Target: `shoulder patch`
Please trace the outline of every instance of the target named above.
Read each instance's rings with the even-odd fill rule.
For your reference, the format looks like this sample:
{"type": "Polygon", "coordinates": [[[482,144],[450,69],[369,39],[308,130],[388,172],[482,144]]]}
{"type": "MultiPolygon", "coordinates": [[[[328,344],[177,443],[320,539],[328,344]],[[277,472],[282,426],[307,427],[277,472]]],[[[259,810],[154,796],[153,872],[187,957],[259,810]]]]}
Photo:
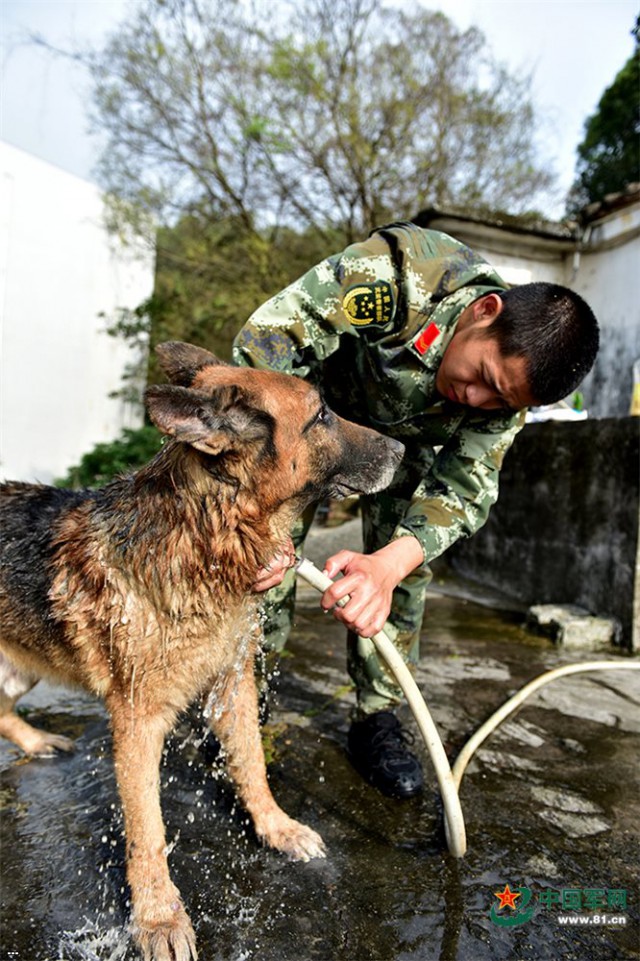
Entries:
{"type": "Polygon", "coordinates": [[[351,324],[358,327],[371,326],[384,327],[392,320],[395,308],[393,290],[389,282],[382,280],[367,284],[359,284],[348,288],[343,299],[343,308],[351,324]]]}

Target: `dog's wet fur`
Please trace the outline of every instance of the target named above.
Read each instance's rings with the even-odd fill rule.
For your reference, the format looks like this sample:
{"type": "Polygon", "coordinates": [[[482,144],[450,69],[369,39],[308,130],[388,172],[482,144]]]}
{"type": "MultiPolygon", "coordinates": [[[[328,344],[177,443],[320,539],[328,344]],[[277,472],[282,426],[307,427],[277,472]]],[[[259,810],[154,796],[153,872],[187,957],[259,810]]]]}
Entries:
{"type": "Polygon", "coordinates": [[[259,728],[253,662],[259,639],[259,595],[251,591],[258,572],[276,552],[305,506],[323,497],[375,492],[388,485],[402,456],[403,445],[332,414],[314,387],[297,377],[223,364],[202,348],[170,342],[157,348],[161,364],[171,384],[147,388],[146,403],[150,418],[169,439],[156,457],[138,472],[115,479],[100,490],[73,491],[26,483],[7,483],[0,487],[1,572],[0,577],[0,733],[30,755],[46,755],[73,748],[69,739],[36,729],[14,712],[15,702],[42,677],[83,687],[104,699],[110,716],[115,768],[126,828],[127,879],[131,889],[133,929],[145,960],[185,961],[197,957],[193,929],[168,870],[159,795],[159,769],[164,741],[180,713],[199,697],[209,697],[211,727],[225,749],[228,771],[261,841],[301,861],[325,855],[318,833],[288,817],[277,805],[268,786],[259,728]]]}

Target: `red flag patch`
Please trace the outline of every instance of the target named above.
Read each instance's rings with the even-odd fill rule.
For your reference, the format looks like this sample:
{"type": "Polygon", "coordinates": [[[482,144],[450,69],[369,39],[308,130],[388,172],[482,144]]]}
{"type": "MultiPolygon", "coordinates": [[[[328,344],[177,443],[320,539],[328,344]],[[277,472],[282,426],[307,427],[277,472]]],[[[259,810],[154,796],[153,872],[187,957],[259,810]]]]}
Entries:
{"type": "Polygon", "coordinates": [[[424,354],[441,332],[435,323],[430,323],[422,332],[414,344],[415,349],[422,355],[424,354]]]}

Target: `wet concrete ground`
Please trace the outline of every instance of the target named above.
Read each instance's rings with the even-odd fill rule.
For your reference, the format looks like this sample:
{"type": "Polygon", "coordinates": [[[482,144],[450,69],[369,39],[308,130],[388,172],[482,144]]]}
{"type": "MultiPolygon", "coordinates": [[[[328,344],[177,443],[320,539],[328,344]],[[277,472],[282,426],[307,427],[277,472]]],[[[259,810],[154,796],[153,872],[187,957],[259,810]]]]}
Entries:
{"type": "MultiPolygon", "coordinates": [[[[567,961],[629,961],[640,957],[639,814],[640,672],[612,672],[561,679],[542,690],[482,747],[462,783],[461,796],[469,842],[468,856],[458,862],[447,855],[433,770],[425,756],[427,790],[421,798],[406,802],[387,800],[361,781],[343,753],[352,695],[348,692],[342,629],[319,611],[316,592],[303,587],[295,637],[281,665],[277,698],[269,722],[272,788],[284,810],[321,831],[330,852],[327,860],[298,865],[260,847],[212,757],[199,725],[182,724],[169,745],[163,770],[163,802],[168,838],[175,843],[169,862],[196,928],[203,961],[567,961]],[[520,906],[500,908],[495,891],[520,890],[520,906]]],[[[78,693],[42,687],[23,700],[34,723],[77,738],[77,753],[51,760],[25,759],[3,741],[0,746],[0,800],[2,807],[2,958],[24,961],[127,961],[137,957],[126,935],[127,897],[123,873],[123,846],[106,717],[100,704],[78,693]]],[[[522,629],[522,614],[475,603],[456,584],[436,582],[429,598],[418,680],[451,757],[486,717],[519,686],[547,668],[590,656],[566,654],[522,629]]],[[[333,550],[321,532],[309,549],[320,560],[333,550]]],[[[338,543],[353,543],[344,530],[338,543]]]]}

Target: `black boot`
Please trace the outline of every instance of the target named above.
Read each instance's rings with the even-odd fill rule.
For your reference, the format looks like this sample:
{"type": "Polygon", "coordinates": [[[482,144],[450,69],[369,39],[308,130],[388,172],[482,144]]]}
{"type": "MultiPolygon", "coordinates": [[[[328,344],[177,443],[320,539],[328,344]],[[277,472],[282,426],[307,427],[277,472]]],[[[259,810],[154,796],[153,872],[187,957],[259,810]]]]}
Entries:
{"type": "Polygon", "coordinates": [[[349,730],[347,752],[350,761],[362,777],[387,796],[401,799],[413,797],[421,792],[423,787],[423,776],[420,762],[407,748],[407,741],[410,736],[405,733],[395,715],[390,711],[382,711],[371,714],[361,721],[353,722],[349,730]]]}

